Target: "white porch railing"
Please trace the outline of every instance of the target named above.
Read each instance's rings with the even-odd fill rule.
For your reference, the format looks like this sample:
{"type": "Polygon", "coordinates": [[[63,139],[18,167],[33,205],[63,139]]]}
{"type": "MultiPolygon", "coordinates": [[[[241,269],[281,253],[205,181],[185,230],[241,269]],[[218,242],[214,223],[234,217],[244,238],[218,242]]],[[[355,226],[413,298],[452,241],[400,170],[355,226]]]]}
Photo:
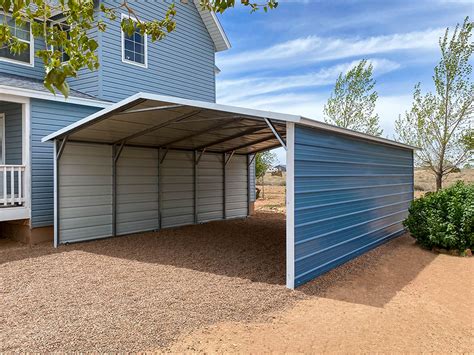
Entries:
{"type": "Polygon", "coordinates": [[[13,207],[24,206],[25,202],[24,175],[25,169],[25,165],[0,165],[0,208],[5,207],[13,207]]]}

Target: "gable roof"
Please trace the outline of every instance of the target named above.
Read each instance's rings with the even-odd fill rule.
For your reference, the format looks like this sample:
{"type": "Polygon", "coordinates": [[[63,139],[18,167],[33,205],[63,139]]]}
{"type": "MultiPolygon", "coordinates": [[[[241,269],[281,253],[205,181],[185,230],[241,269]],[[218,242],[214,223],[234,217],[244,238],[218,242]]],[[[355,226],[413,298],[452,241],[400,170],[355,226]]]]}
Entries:
{"type": "MultiPolygon", "coordinates": [[[[73,140],[78,139],[91,142],[112,143],[120,140],[126,131],[122,128],[117,130],[117,126],[125,125],[131,123],[135,125],[139,123],[145,126],[145,132],[151,127],[162,126],[165,121],[171,122],[175,119],[186,119],[188,115],[197,116],[209,122],[213,119],[222,121],[226,119],[253,121],[254,125],[259,122],[264,125],[266,119],[272,120],[279,134],[283,136],[286,132],[285,123],[291,122],[301,125],[341,134],[366,140],[412,150],[417,148],[409,145],[335,126],[296,115],[225,105],[214,103],[146,93],[137,93],[100,111],[59,130],[43,138],[42,142],[68,136],[73,140]],[[124,119],[124,115],[131,121],[129,122],[124,119]]],[[[272,138],[267,138],[262,141],[262,137],[254,137],[255,145],[246,144],[245,149],[251,149],[244,153],[253,153],[259,151],[266,142],[270,141],[271,145],[263,148],[273,147],[279,142],[274,139],[274,134],[270,132],[272,138]]],[[[145,147],[149,142],[150,136],[145,134],[135,139],[134,143],[145,147]]],[[[190,145],[194,144],[192,139],[186,139],[185,144],[190,145]]],[[[175,139],[178,137],[165,137],[160,133],[159,138],[175,139]]],[[[207,139],[216,139],[215,135],[211,134],[207,139]]],[[[175,134],[177,130],[173,129],[169,134],[175,134]]],[[[186,131],[192,128],[187,124],[186,131]]],[[[225,133],[232,136],[231,132],[225,133]]],[[[192,149],[199,149],[193,146],[192,149]]],[[[254,135],[259,135],[257,131],[254,135]]],[[[183,139],[178,141],[183,143],[183,139]]],[[[243,149],[240,145],[238,149],[243,149]]],[[[150,137],[154,139],[158,137],[150,137]]]]}
{"type": "Polygon", "coordinates": [[[202,20],[208,31],[212,40],[213,40],[216,52],[224,51],[230,49],[231,45],[229,40],[220,23],[215,13],[201,8],[198,0],[193,0],[196,7],[202,19],[202,20]]]}

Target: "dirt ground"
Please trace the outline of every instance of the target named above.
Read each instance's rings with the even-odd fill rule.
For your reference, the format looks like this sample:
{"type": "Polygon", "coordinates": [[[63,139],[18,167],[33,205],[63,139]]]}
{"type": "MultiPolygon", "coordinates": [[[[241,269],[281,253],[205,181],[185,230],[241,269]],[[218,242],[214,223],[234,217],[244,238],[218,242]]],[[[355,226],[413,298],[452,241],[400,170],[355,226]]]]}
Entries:
{"type": "Polygon", "coordinates": [[[65,246],[55,250],[48,244],[30,247],[0,240],[0,352],[16,351],[55,352],[74,351],[101,352],[136,351],[271,352],[382,352],[386,351],[415,352],[469,352],[473,350],[474,259],[435,254],[417,247],[407,235],[378,248],[294,291],[285,288],[285,215],[260,212],[250,219],[221,222],[65,246]]]}

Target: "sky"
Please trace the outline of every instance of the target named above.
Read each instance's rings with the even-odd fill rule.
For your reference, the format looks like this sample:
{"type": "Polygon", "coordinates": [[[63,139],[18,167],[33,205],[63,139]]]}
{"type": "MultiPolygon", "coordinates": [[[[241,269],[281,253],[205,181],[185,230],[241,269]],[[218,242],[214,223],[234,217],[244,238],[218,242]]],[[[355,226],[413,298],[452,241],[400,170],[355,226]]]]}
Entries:
{"type": "MultiPolygon", "coordinates": [[[[421,82],[422,90],[433,90],[433,69],[440,59],[438,40],[448,26],[451,30],[467,16],[474,18],[474,1],[457,0],[365,1],[282,0],[276,9],[266,13],[259,11],[251,14],[248,8],[239,6],[218,17],[232,45],[231,49],[217,54],[216,64],[222,72],[217,76],[217,102],[227,104],[301,115],[323,121],[323,108],[333,88],[338,74],[348,70],[362,59],[366,59],[373,64],[377,91],[379,95],[376,108],[385,137],[394,138],[394,121],[411,107],[414,84],[421,82]]],[[[280,148],[275,150],[279,163],[285,163],[285,152],[280,148]]]]}

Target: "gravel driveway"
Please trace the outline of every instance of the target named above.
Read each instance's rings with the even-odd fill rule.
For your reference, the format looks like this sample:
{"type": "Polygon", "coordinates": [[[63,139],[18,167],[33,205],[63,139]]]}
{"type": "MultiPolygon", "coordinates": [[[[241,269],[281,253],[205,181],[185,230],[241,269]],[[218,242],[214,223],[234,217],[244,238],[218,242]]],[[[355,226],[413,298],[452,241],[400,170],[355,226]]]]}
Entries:
{"type": "Polygon", "coordinates": [[[473,259],[437,255],[418,248],[407,235],[378,248],[294,291],[285,288],[285,223],[283,215],[260,213],[250,219],[221,222],[65,246],[55,250],[48,244],[30,247],[0,240],[0,352],[15,351],[79,351],[90,352],[145,351],[264,352],[287,351],[317,352],[334,350],[345,351],[467,351],[472,350],[473,328],[473,259]]]}

